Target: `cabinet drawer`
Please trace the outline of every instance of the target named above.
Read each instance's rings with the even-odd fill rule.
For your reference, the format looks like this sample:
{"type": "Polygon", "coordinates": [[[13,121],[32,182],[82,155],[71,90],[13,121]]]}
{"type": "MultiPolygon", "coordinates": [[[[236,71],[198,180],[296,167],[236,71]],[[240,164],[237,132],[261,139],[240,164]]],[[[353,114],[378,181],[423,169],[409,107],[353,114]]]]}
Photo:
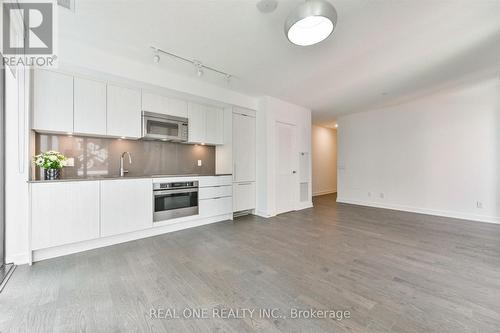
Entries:
{"type": "Polygon", "coordinates": [[[256,193],[255,182],[243,182],[239,183],[233,183],[233,204],[234,212],[255,209],[255,199],[256,193]]]}
{"type": "Polygon", "coordinates": [[[232,186],[230,185],[225,185],[223,186],[207,187],[203,187],[199,189],[199,199],[207,199],[232,196],[232,186]]]}
{"type": "Polygon", "coordinates": [[[232,197],[221,197],[223,198],[211,199],[205,199],[199,200],[199,210],[200,216],[205,217],[209,217],[227,214],[232,214],[232,197]]]}
{"type": "Polygon", "coordinates": [[[202,187],[220,186],[225,185],[231,185],[232,183],[232,176],[228,175],[230,176],[215,176],[209,177],[211,176],[205,177],[200,177],[199,182],[199,186],[202,187]]]}

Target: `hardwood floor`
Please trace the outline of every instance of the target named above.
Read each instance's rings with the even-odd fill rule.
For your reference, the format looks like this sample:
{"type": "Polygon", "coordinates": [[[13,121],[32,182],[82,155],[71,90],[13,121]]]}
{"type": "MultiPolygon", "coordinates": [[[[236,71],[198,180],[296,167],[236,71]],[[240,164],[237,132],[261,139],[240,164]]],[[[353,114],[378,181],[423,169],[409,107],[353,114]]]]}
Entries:
{"type": "Polygon", "coordinates": [[[0,332],[320,332],[500,332],[500,225],[472,222],[335,203],[334,194],[315,198],[315,208],[281,215],[268,220],[252,216],[168,234],[36,263],[32,266],[18,267],[0,296],[0,332]],[[150,319],[151,308],[175,308],[181,318],[183,308],[208,309],[208,319],[150,319]],[[350,310],[350,319],[290,319],[290,309],[350,310]],[[213,308],[256,309],[254,315],[241,319],[211,318],[213,308]],[[289,317],[266,319],[256,314],[261,309],[280,308],[280,314],[289,317]]]}

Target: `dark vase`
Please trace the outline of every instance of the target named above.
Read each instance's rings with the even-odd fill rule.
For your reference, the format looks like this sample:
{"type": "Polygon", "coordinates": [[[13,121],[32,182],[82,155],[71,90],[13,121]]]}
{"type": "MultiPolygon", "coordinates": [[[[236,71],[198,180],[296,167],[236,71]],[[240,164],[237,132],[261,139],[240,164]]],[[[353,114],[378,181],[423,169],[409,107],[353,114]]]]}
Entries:
{"type": "Polygon", "coordinates": [[[61,170],[59,169],[44,169],[44,179],[47,180],[56,180],[60,178],[61,170]]]}

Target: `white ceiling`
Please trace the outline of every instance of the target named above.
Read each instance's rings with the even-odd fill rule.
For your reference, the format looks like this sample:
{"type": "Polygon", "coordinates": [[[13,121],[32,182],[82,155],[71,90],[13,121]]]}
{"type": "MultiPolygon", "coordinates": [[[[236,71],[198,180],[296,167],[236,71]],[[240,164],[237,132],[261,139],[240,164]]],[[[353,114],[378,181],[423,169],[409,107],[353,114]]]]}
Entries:
{"type": "MultiPolygon", "coordinates": [[[[500,0],[330,0],[338,12],[338,23],[333,36],[321,44],[309,47],[297,47],[288,42],[283,31],[284,19],[301,0],[280,0],[276,12],[262,15],[256,8],[256,0],[171,0],[158,1],[122,0],[76,0],[76,13],[60,9],[59,29],[63,38],[71,38],[141,62],[152,63],[151,45],[194,59],[238,76],[231,84],[231,88],[253,94],[271,95],[312,109],[315,122],[327,122],[339,115],[389,105],[454,84],[475,73],[500,73],[500,0]]],[[[163,56],[159,66],[173,72],[195,76],[194,68],[163,56]]],[[[202,79],[224,86],[226,81],[207,74],[202,79]]]]}

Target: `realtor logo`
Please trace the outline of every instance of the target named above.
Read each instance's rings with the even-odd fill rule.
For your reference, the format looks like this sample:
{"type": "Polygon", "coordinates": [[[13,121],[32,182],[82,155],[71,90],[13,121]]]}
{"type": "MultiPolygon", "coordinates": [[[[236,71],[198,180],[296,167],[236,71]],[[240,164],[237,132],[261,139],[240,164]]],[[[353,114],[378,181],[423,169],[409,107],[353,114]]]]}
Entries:
{"type": "Polygon", "coordinates": [[[55,56],[56,16],[55,10],[57,8],[54,1],[48,0],[42,1],[32,0],[29,2],[4,2],[2,6],[2,51],[4,56],[3,65],[14,66],[20,65],[27,66],[52,67],[57,57],[55,56]]]}

